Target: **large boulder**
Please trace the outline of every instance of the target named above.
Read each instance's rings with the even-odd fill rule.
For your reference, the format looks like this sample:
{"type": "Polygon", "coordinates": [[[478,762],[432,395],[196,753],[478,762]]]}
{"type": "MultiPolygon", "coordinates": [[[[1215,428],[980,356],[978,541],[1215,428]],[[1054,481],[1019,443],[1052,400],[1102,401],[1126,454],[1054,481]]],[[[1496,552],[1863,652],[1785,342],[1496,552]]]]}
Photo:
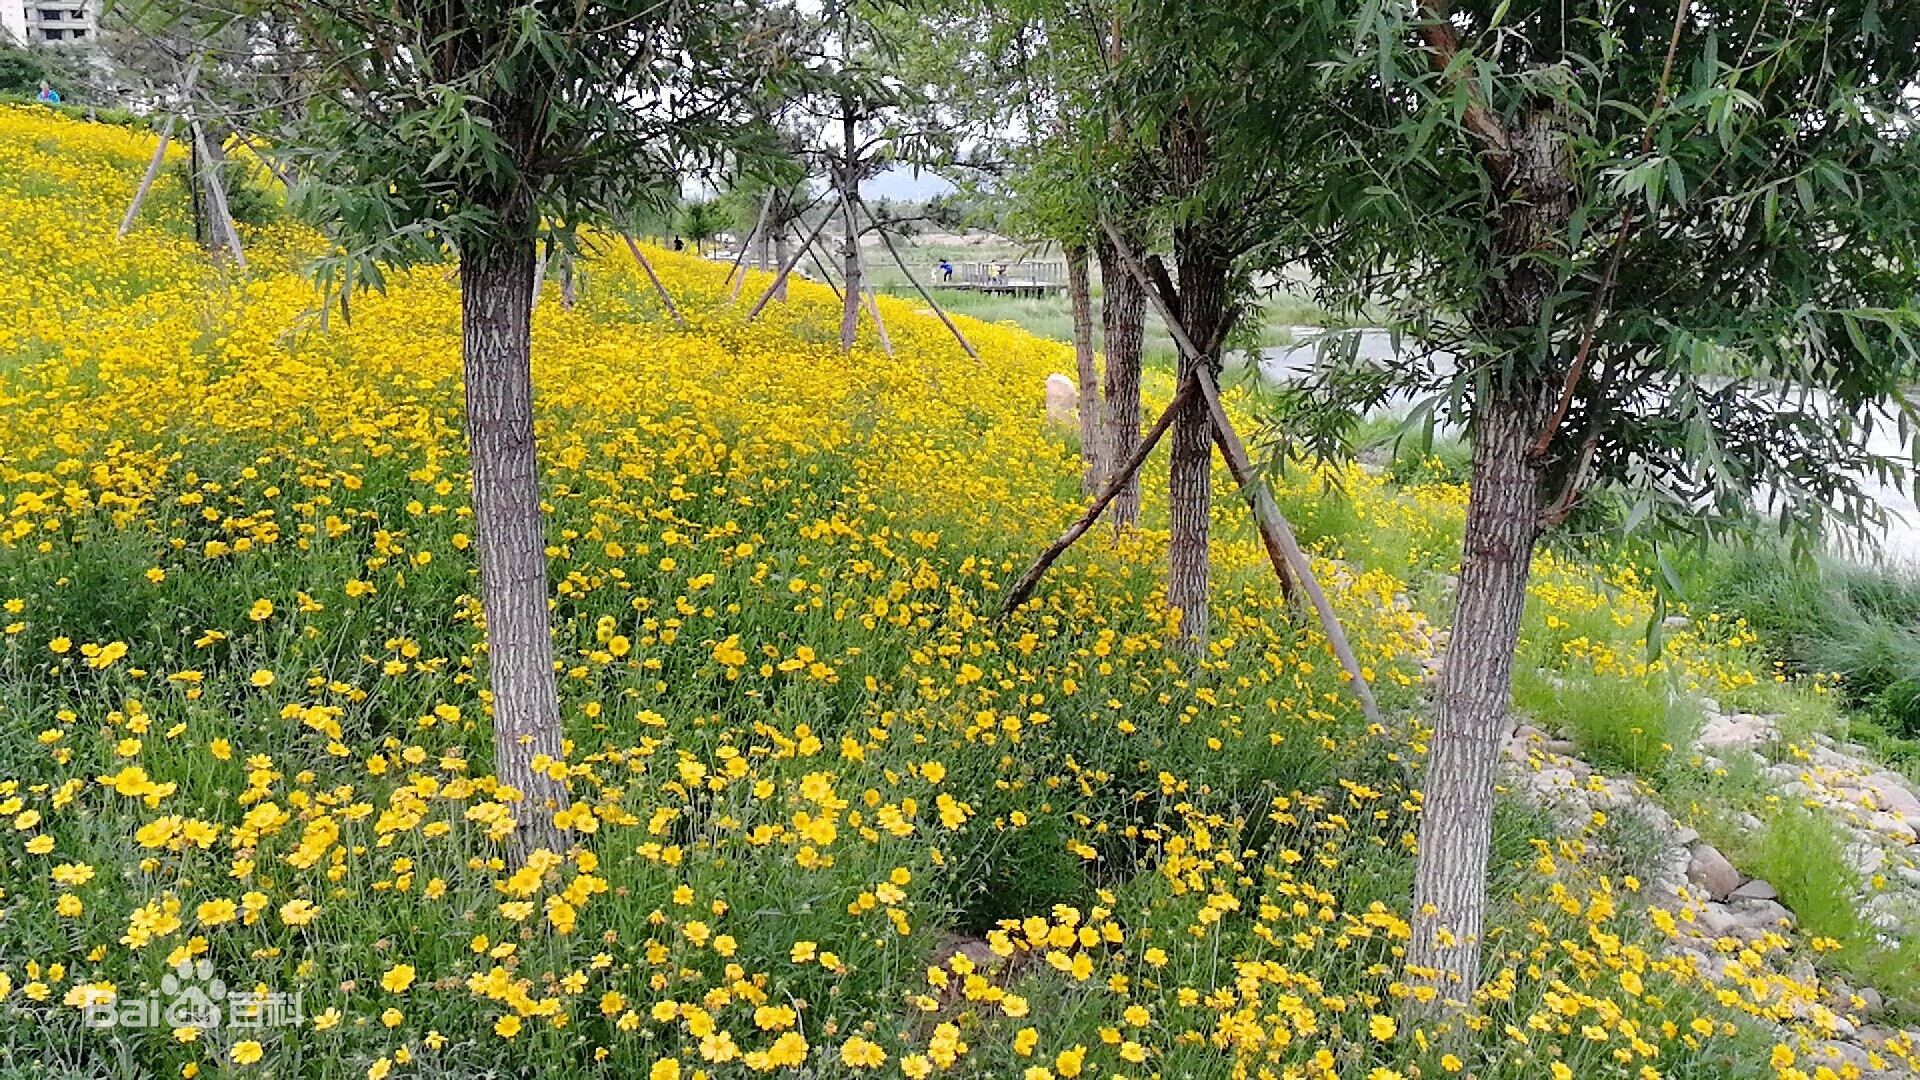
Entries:
{"type": "Polygon", "coordinates": [[[1726,857],[1710,844],[1700,843],[1691,848],[1691,859],[1688,871],[1688,880],[1699,887],[1705,888],[1714,900],[1725,900],[1742,884],[1743,878],[1726,857]]]}
{"type": "Polygon", "coordinates": [[[1047,377],[1045,391],[1045,412],[1047,423],[1069,425],[1076,422],[1078,393],[1074,382],[1069,376],[1056,372],[1047,377]]]}

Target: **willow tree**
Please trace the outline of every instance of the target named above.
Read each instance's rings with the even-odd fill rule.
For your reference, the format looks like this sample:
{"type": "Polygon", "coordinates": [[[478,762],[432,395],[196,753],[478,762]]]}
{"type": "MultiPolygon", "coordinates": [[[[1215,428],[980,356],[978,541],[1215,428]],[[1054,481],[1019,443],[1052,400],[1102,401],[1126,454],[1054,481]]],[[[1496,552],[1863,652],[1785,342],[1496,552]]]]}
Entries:
{"type": "MultiPolygon", "coordinates": [[[[338,288],[381,287],[386,269],[459,255],[466,412],[475,532],[478,543],[496,776],[520,794],[520,851],[560,844],[552,815],[568,803],[557,696],[530,369],[532,292],[539,241],[571,245],[575,226],[674,202],[689,163],[708,162],[742,147],[750,133],[740,114],[775,60],[777,9],[728,0],[658,3],[647,0],[472,0],[459,4],[409,0],[247,0],[228,8],[225,17],[273,13],[297,30],[305,108],[283,114],[272,144],[301,180],[297,200],[344,248],[321,269],[338,288]]],[[[214,8],[186,0],[155,0],[190,26],[214,8]]]]}
{"type": "Polygon", "coordinates": [[[1347,163],[1326,187],[1319,218],[1343,238],[1318,249],[1322,279],[1352,302],[1391,303],[1421,359],[1321,386],[1362,405],[1408,390],[1434,393],[1422,411],[1451,411],[1472,438],[1471,485],[1451,634],[1437,689],[1437,719],[1425,771],[1408,969],[1424,998],[1465,999],[1479,977],[1494,780],[1532,554],[1538,537],[1605,493],[1628,527],[1669,535],[1738,534],[1765,524],[1815,538],[1834,521],[1870,526],[1880,515],[1863,484],[1898,477],[1900,464],[1869,450],[1874,428],[1915,419],[1902,390],[1916,375],[1914,300],[1920,293],[1919,7],[1866,0],[1673,0],[1660,4],[1371,0],[1359,10],[1345,64],[1322,69],[1364,90],[1368,106],[1348,113],[1347,163]]]}
{"type": "MultiPolygon", "coordinates": [[[[1115,123],[1142,154],[1112,176],[1101,210],[1108,225],[1135,207],[1146,227],[1171,239],[1172,269],[1152,263],[1159,298],[1195,348],[1179,350],[1180,377],[1199,367],[1217,379],[1231,338],[1257,318],[1259,289],[1306,256],[1313,234],[1305,227],[1327,168],[1334,162],[1348,108],[1319,72],[1333,58],[1341,6],[1329,0],[1232,0],[1201,4],[1143,0],[1125,5],[1112,23],[1107,51],[1115,123]]],[[[1179,640],[1192,651],[1205,648],[1209,632],[1211,466],[1216,430],[1205,399],[1184,400],[1169,431],[1169,539],[1167,604],[1180,613],[1179,640]]]]}

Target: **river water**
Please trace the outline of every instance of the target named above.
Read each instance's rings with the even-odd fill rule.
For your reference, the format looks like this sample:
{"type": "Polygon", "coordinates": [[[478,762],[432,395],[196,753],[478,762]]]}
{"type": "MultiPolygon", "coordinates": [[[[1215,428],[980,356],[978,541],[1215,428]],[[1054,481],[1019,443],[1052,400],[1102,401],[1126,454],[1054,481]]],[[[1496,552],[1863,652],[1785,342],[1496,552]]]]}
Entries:
{"type": "MultiPolygon", "coordinates": [[[[1920,570],[1920,510],[1908,488],[1880,483],[1872,477],[1863,477],[1863,487],[1887,513],[1889,520],[1885,533],[1876,538],[1877,550],[1850,553],[1854,561],[1871,562],[1902,570],[1920,570]]],[[[1261,374],[1270,379],[1281,380],[1302,376],[1312,369],[1316,355],[1315,336],[1323,331],[1314,327],[1292,327],[1293,345],[1271,347],[1261,350],[1258,361],[1261,374]]],[[[1358,357],[1380,364],[1400,363],[1403,351],[1395,349],[1392,336],[1384,330],[1365,329],[1358,332],[1358,357]]],[[[1877,423],[1868,443],[1873,453],[1902,458],[1908,453],[1899,440],[1896,424],[1877,423]]],[[[1412,398],[1401,398],[1379,410],[1384,415],[1401,416],[1412,406],[1412,398]]],[[[1439,362],[1447,363],[1443,354],[1439,362]]]]}

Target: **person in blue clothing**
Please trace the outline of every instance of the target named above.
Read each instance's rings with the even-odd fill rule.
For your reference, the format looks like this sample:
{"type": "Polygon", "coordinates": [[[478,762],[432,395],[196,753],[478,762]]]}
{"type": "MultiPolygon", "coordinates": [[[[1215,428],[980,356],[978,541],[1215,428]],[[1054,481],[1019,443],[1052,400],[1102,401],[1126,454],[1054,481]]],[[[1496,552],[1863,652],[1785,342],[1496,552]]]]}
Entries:
{"type": "Polygon", "coordinates": [[[953,266],[947,259],[942,258],[939,264],[939,268],[943,282],[951,282],[953,273],[953,266]]]}
{"type": "Polygon", "coordinates": [[[45,104],[58,104],[62,101],[60,95],[50,85],[47,81],[41,80],[36,100],[45,104]]]}

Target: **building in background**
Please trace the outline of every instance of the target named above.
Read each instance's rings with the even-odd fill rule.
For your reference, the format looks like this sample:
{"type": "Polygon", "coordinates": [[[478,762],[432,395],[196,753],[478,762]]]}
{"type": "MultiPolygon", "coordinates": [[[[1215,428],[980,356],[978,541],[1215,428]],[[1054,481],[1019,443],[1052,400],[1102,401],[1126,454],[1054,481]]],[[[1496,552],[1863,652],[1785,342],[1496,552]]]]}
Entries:
{"type": "Polygon", "coordinates": [[[90,45],[98,35],[99,0],[0,0],[0,27],[4,27],[7,36],[32,48],[52,44],[65,45],[90,45]]]}

